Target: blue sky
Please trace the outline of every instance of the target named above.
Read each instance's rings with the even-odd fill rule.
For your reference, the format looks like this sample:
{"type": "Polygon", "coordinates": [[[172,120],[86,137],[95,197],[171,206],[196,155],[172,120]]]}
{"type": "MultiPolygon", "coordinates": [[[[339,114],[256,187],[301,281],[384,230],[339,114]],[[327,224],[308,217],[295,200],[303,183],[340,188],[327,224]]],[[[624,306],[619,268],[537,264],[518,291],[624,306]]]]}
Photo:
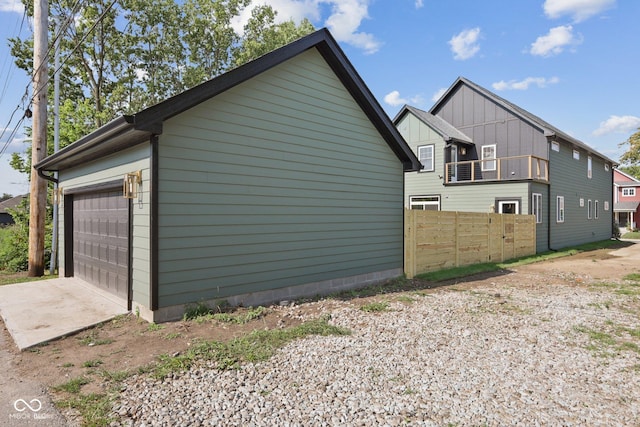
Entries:
{"type": "MultiPolygon", "coordinates": [[[[306,17],[318,28],[327,26],[389,116],[393,118],[404,103],[428,110],[438,97],[459,76],[464,76],[538,116],[616,161],[624,150],[617,146],[640,127],[640,85],[638,77],[640,68],[640,0],[285,0],[254,0],[254,3],[270,3],[278,13],[278,18],[299,20],[306,17]]],[[[0,129],[5,127],[30,82],[23,72],[12,67],[6,42],[0,44],[0,129]]],[[[25,144],[18,143],[22,136],[19,132],[0,158],[0,193],[20,194],[28,190],[27,178],[12,171],[8,164],[11,152],[24,150],[25,144]]],[[[18,34],[22,17],[19,0],[0,0],[0,39],[18,34]]],[[[19,111],[0,141],[1,149],[23,111],[19,111]]],[[[28,22],[22,28],[23,37],[32,31],[28,22]]],[[[236,23],[239,29],[242,25],[242,18],[236,23]]]]}

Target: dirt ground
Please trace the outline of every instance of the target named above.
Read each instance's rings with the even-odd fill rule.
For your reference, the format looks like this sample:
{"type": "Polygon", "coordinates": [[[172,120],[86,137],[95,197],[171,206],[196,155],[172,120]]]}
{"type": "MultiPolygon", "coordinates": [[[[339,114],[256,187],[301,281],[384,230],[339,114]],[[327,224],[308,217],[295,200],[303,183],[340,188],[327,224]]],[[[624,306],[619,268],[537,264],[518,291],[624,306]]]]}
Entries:
{"type": "MultiPolygon", "coordinates": [[[[131,315],[121,316],[112,321],[79,333],[20,353],[15,346],[9,346],[12,363],[20,377],[30,381],[36,381],[49,390],[55,401],[57,393],[52,388],[68,381],[82,376],[91,380],[82,389],[84,394],[106,391],[109,381],[109,377],[122,371],[135,372],[140,368],[151,365],[162,354],[174,355],[184,351],[197,340],[228,340],[256,329],[282,328],[299,324],[303,314],[315,315],[343,302],[335,298],[321,303],[296,303],[296,311],[278,306],[268,307],[264,316],[244,324],[235,324],[212,320],[199,323],[195,321],[181,321],[152,325],[131,315]]],[[[586,280],[618,280],[630,273],[640,273],[640,245],[622,242],[611,248],[585,252],[576,255],[519,267],[513,271],[478,275],[461,280],[435,283],[417,280],[407,281],[404,291],[413,291],[420,289],[426,292],[439,292],[441,288],[455,284],[457,288],[470,288],[507,279],[510,283],[521,282],[525,286],[533,281],[537,284],[564,282],[577,285],[586,280]]],[[[389,298],[388,294],[362,298],[349,297],[350,304],[363,305],[377,299],[389,298]]],[[[2,323],[0,333],[4,335],[4,342],[13,343],[2,323]]],[[[234,314],[246,314],[247,308],[240,308],[234,314]]]]}

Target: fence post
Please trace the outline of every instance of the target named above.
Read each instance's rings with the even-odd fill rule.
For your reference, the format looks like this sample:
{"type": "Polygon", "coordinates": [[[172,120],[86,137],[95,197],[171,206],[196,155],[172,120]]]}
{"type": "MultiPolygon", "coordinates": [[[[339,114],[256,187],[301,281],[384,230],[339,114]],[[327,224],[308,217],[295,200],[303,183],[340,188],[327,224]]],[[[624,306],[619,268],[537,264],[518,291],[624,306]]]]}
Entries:
{"type": "Polygon", "coordinates": [[[405,253],[404,268],[407,278],[412,279],[416,273],[416,246],[415,213],[409,209],[405,209],[405,253]]]}
{"type": "Polygon", "coordinates": [[[459,212],[455,210],[455,237],[454,235],[455,241],[455,267],[459,267],[459,248],[460,244],[458,236],[459,236],[459,230],[458,230],[460,225],[459,222],[459,212]]]}

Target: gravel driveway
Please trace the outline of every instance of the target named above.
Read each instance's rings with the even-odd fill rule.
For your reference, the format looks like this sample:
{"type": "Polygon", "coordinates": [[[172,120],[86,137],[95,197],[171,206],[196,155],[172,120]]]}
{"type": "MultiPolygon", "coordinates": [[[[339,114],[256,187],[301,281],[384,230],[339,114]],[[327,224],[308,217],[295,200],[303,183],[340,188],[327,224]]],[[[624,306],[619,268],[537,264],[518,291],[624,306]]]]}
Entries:
{"type": "MultiPolygon", "coordinates": [[[[640,425],[640,285],[626,281],[606,285],[590,276],[555,272],[522,271],[465,285],[453,285],[430,291],[383,295],[376,298],[390,302],[386,312],[361,311],[362,300],[312,302],[320,312],[331,313],[333,324],[351,329],[351,336],[314,337],[289,344],[267,362],[221,372],[205,364],[160,382],[145,376],[131,377],[113,411],[119,414],[116,425],[345,426],[391,425],[444,426],[516,425],[611,426],[640,425]]],[[[299,317],[310,311],[308,305],[277,308],[299,317]]]]}

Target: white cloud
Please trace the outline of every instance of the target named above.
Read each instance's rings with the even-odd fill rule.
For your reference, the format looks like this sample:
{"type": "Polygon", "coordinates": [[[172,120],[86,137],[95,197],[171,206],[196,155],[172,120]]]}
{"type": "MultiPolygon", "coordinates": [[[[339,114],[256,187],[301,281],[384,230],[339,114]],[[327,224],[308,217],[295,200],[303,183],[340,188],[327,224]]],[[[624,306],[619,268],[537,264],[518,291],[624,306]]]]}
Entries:
{"type": "Polygon", "coordinates": [[[423,0],[415,0],[415,8],[418,9],[422,8],[424,5],[423,0]]]}
{"type": "Polygon", "coordinates": [[[22,14],[24,11],[24,7],[21,1],[19,0],[0,0],[0,12],[14,12],[22,14]]]}
{"type": "Polygon", "coordinates": [[[480,48],[478,44],[478,41],[480,37],[480,27],[469,29],[467,29],[452,37],[448,43],[451,47],[451,49],[454,54],[454,59],[459,60],[465,60],[471,58],[478,52],[480,48]]]}
{"type": "Polygon", "coordinates": [[[571,16],[574,22],[581,22],[616,5],[616,0],[546,0],[543,6],[545,14],[548,18],[555,19],[564,16],[571,16]]]}
{"type": "Polygon", "coordinates": [[[383,99],[385,103],[392,106],[397,106],[407,104],[421,104],[423,101],[422,97],[419,95],[414,96],[410,98],[405,98],[401,97],[399,91],[395,90],[385,95],[383,99]]]}
{"type": "Polygon", "coordinates": [[[620,116],[612,115],[605,121],[601,122],[599,128],[593,131],[593,135],[600,136],[611,133],[634,133],[640,126],[640,117],[626,115],[628,116],[620,116]]]}
{"type": "Polygon", "coordinates": [[[492,84],[492,87],[496,90],[500,91],[505,90],[527,90],[530,85],[535,85],[539,87],[539,88],[543,88],[551,84],[556,84],[560,81],[559,78],[554,76],[550,78],[538,77],[528,77],[520,81],[513,80],[507,81],[509,82],[503,80],[492,84]]]}
{"type": "Polygon", "coordinates": [[[371,33],[357,31],[363,20],[368,19],[368,7],[371,0],[253,0],[250,6],[244,9],[239,16],[232,21],[232,26],[237,33],[242,34],[244,26],[250,18],[252,9],[256,6],[268,4],[277,12],[276,19],[278,23],[292,19],[296,22],[300,22],[305,17],[312,22],[328,28],[337,41],[346,43],[364,50],[366,54],[374,53],[380,48],[381,44],[371,33]],[[330,7],[331,11],[328,17],[323,21],[322,12],[322,5],[330,7]]]}
{"type": "Polygon", "coordinates": [[[449,89],[447,88],[440,88],[432,97],[431,99],[434,103],[438,101],[446,92],[449,89]]]}
{"type": "Polygon", "coordinates": [[[570,25],[566,25],[552,28],[547,35],[538,37],[535,42],[531,45],[530,53],[533,55],[546,57],[559,54],[568,46],[573,46],[582,43],[582,37],[573,35],[573,27],[570,25]]]}

